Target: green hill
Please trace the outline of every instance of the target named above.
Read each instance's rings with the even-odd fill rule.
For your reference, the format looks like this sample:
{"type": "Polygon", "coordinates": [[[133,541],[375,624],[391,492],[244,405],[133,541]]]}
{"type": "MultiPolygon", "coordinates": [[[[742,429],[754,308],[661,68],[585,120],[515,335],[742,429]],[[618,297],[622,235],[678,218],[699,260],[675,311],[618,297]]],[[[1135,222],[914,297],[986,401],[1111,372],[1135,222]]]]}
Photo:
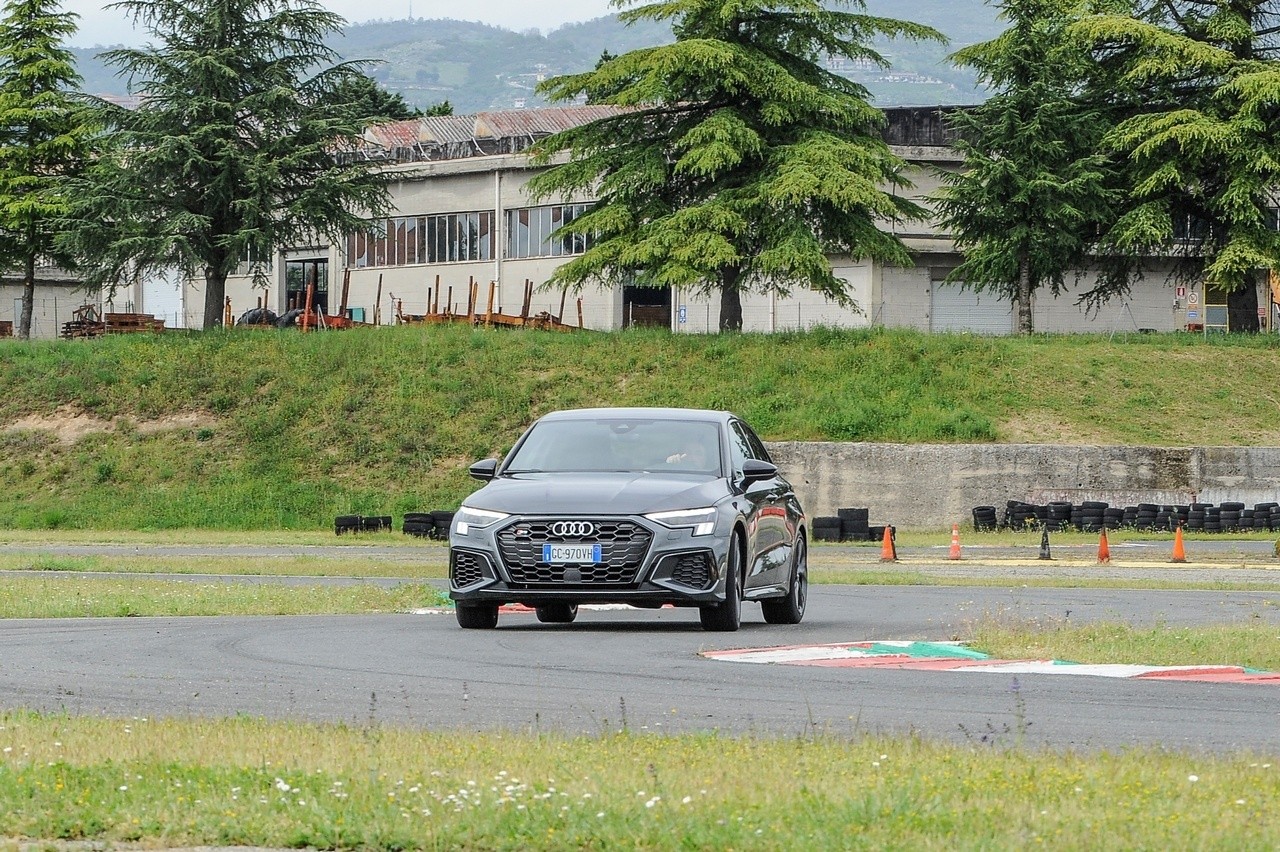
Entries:
{"type": "MultiPolygon", "coordinates": [[[[331,45],[346,59],[381,60],[372,73],[387,89],[401,93],[409,104],[424,107],[449,99],[458,114],[487,110],[547,105],[532,91],[541,77],[589,70],[605,50],[615,54],[672,40],[669,27],[647,21],[627,28],[613,15],[586,22],[564,26],[544,35],[536,31],[518,32],[478,23],[444,19],[381,21],[350,25],[331,45]]],[[[979,0],[954,0],[945,4],[929,0],[870,0],[869,13],[913,20],[939,28],[953,40],[949,47],[902,42],[877,45],[894,64],[894,75],[873,71],[850,72],[850,76],[867,86],[881,106],[931,104],[971,103],[980,98],[971,74],[951,67],[944,57],[954,47],[993,37],[998,31],[994,11],[979,0]]],[[[127,94],[126,84],[97,58],[101,49],[74,50],[87,93],[119,96],[127,94]]]]}
{"type": "Polygon", "coordinates": [[[534,417],[554,408],[600,405],[672,405],[731,409],[748,418],[767,440],[1214,445],[1280,445],[1275,396],[1258,378],[1280,374],[1280,340],[1273,336],[1204,338],[1187,334],[998,338],[879,330],[683,337],[662,331],[570,334],[411,326],[308,334],[241,330],[59,342],[0,341],[0,523],[2,527],[321,529],[340,513],[391,514],[454,506],[472,488],[464,470],[471,461],[502,453],[534,417]]]}

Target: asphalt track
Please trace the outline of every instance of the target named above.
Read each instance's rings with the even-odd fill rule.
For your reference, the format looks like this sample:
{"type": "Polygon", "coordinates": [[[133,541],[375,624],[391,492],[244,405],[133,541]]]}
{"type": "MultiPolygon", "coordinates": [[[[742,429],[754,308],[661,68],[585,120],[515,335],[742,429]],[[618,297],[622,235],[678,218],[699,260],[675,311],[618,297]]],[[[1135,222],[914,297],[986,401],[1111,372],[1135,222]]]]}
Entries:
{"type": "Polygon", "coordinates": [[[449,614],[400,614],[380,616],[11,620],[0,622],[0,707],[128,716],[226,716],[241,713],[272,718],[405,724],[443,730],[506,730],[598,733],[620,729],[657,732],[717,731],[785,736],[899,732],[996,745],[1019,743],[1110,750],[1141,743],[1191,750],[1280,752],[1280,685],[1142,681],[1030,674],[1006,675],[736,664],[703,659],[700,650],[901,639],[950,640],[978,617],[1098,619],[1173,626],[1246,622],[1275,625],[1280,642],[1280,592],[1180,591],[1025,588],[1013,576],[1008,587],[814,586],[805,623],[793,627],[767,626],[750,604],[742,630],[733,634],[705,634],[692,610],[584,612],[574,625],[541,626],[530,614],[503,614],[497,631],[461,631],[449,614]]]}

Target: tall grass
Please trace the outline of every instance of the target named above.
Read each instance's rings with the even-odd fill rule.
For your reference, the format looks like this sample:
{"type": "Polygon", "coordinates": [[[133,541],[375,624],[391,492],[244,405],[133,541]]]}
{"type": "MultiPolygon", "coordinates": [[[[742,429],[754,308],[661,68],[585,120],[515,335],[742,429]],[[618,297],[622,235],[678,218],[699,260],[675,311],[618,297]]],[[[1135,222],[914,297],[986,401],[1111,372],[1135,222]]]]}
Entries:
{"type": "Polygon", "coordinates": [[[238,846],[382,850],[451,849],[787,849],[1187,848],[1266,849],[1280,845],[1280,763],[1273,756],[1182,754],[1136,747],[1119,753],[1045,752],[1016,746],[1017,730],[993,745],[951,745],[912,738],[798,733],[794,739],[732,738],[710,733],[667,736],[608,730],[593,738],[534,733],[454,734],[413,731],[370,722],[346,726],[273,723],[246,717],[219,721],[83,718],[9,711],[0,716],[0,836],[138,844],[144,847],[238,846]]]}
{"type": "Polygon", "coordinates": [[[464,470],[469,461],[502,453],[532,419],[554,408],[602,405],[669,405],[733,409],[747,418],[766,439],[921,442],[1025,441],[1178,444],[1280,444],[1276,396],[1255,378],[1280,373],[1280,350],[1274,337],[1204,339],[1188,335],[992,338],[877,329],[761,335],[687,336],[658,331],[568,334],[443,327],[404,327],[308,335],[248,330],[55,342],[0,341],[0,425],[31,416],[93,418],[99,428],[63,441],[49,430],[0,431],[0,526],[41,529],[317,529],[341,513],[384,514],[454,506],[471,489],[464,470]]]}

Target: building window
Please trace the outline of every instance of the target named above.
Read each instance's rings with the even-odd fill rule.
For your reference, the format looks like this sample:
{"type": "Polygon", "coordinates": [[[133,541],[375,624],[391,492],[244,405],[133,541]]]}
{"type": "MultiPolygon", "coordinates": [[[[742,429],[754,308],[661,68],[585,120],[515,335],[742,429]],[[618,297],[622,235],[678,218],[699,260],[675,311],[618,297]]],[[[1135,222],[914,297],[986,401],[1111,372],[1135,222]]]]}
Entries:
{"type": "Polygon", "coordinates": [[[572,222],[588,210],[589,204],[562,205],[514,209],[508,211],[508,239],[507,256],[511,258],[554,257],[583,254],[590,245],[589,235],[572,233],[554,240],[552,234],[560,228],[572,222]]]}
{"type": "Polygon", "coordinates": [[[348,236],[346,242],[347,265],[351,267],[392,266],[439,263],[486,261],[494,259],[493,212],[481,211],[411,217],[395,217],[379,221],[375,234],[354,233],[348,236]]]}

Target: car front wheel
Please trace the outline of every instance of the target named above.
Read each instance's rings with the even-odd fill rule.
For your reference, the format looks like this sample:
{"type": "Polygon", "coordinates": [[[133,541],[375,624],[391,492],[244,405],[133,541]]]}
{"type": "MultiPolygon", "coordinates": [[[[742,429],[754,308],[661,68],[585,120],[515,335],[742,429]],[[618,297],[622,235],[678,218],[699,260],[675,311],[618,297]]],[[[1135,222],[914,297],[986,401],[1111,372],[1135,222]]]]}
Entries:
{"type": "Polygon", "coordinates": [[[457,603],[455,609],[457,621],[460,627],[467,629],[492,629],[496,627],[498,622],[498,604],[471,604],[457,603]]]}
{"type": "Polygon", "coordinates": [[[535,607],[536,618],[543,623],[572,623],[576,618],[578,611],[578,604],[556,602],[535,607]]]}
{"type": "Polygon", "coordinates": [[[700,608],[700,620],[704,630],[716,632],[733,632],[739,630],[741,619],[742,589],[742,551],[739,536],[735,533],[731,541],[726,565],[725,596],[724,602],[714,606],[700,608]]]}

